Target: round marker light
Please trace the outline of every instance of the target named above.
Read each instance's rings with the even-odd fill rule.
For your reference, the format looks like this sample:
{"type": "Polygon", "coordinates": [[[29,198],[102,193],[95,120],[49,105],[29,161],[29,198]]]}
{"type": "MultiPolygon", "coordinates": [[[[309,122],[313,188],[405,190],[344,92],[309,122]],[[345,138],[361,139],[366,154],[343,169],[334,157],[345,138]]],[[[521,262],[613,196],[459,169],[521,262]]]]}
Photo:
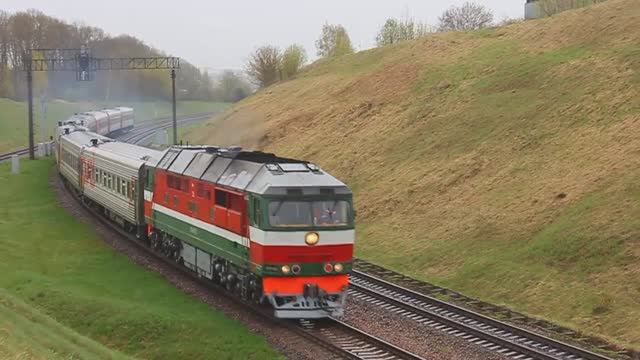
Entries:
{"type": "Polygon", "coordinates": [[[291,270],[289,266],[287,265],[283,265],[281,268],[282,273],[285,274],[289,274],[290,270],[291,270]]]}
{"type": "Polygon", "coordinates": [[[327,273],[329,273],[333,271],[333,265],[329,263],[326,263],[324,266],[324,271],[327,273]]]}
{"type": "Polygon", "coordinates": [[[334,266],[334,270],[337,272],[342,272],[343,268],[344,269],[342,264],[340,263],[336,263],[334,266]]]}
{"type": "Polygon", "coordinates": [[[297,265],[292,265],[291,268],[291,272],[292,270],[293,274],[297,274],[296,275],[300,273],[301,272],[301,268],[300,265],[295,264],[297,265]]]}
{"type": "Polygon", "coordinates": [[[319,240],[319,234],[316,232],[308,232],[305,236],[305,240],[306,244],[312,246],[317,244],[319,240]]]}

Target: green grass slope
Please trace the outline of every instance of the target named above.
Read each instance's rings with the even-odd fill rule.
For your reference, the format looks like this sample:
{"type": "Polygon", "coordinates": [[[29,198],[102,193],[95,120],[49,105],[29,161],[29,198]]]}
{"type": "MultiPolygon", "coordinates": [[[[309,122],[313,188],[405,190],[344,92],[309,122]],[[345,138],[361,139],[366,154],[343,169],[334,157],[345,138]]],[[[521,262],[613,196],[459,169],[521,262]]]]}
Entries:
{"type": "MultiPolygon", "coordinates": [[[[144,120],[171,115],[172,108],[170,102],[134,102],[128,103],[124,102],[98,103],[74,103],[55,100],[47,103],[46,120],[43,119],[39,102],[34,103],[34,123],[36,134],[36,142],[45,140],[54,133],[54,129],[57,122],[65,119],[77,112],[116,106],[128,106],[135,109],[137,120],[144,120]]],[[[28,142],[28,134],[27,107],[25,102],[18,102],[4,98],[0,98],[0,153],[26,147],[28,142]]],[[[197,101],[184,101],[177,104],[177,111],[178,115],[217,111],[225,110],[229,105],[225,103],[221,103],[197,101]]]]}
{"type": "Polygon", "coordinates": [[[353,187],[358,214],[356,255],[410,275],[447,286],[494,303],[498,303],[631,346],[640,347],[640,223],[640,4],[636,0],[611,0],[604,3],[543,19],[469,33],[446,33],[313,64],[296,79],[269,88],[235,106],[217,121],[189,133],[191,143],[239,144],[315,161],[353,187]]]}
{"type": "Polygon", "coordinates": [[[50,358],[54,357],[91,359],[121,354],[139,358],[170,359],[253,359],[278,358],[278,354],[260,337],[253,335],[243,326],[175,288],[156,273],[142,269],[104,244],[88,226],[76,220],[60,207],[48,184],[48,174],[53,162],[46,160],[22,162],[23,172],[18,175],[10,174],[8,164],[0,164],[0,292],[0,358],[50,358]]]}
{"type": "Polygon", "coordinates": [[[62,325],[31,306],[12,296],[6,290],[0,289],[0,358],[5,359],[67,359],[72,358],[95,359],[127,359],[125,355],[111,350],[100,344],[62,325]]]}

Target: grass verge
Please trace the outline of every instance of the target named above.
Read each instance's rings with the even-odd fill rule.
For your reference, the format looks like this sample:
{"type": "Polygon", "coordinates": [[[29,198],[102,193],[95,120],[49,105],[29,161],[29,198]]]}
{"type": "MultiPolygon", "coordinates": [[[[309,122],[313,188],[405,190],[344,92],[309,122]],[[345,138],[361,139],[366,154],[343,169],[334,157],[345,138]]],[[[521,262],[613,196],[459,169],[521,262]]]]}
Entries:
{"type": "Polygon", "coordinates": [[[4,351],[9,358],[23,358],[22,354],[33,354],[33,358],[50,358],[50,354],[67,358],[92,358],[123,354],[137,358],[172,359],[184,358],[253,359],[279,358],[278,354],[260,337],[252,334],[243,326],[176,289],[157,274],[140,268],[102,242],[88,226],[78,221],[60,207],[48,183],[48,174],[52,166],[51,160],[22,161],[22,173],[18,175],[9,174],[9,164],[0,164],[0,290],[0,313],[12,316],[0,316],[0,351],[4,351]]]}

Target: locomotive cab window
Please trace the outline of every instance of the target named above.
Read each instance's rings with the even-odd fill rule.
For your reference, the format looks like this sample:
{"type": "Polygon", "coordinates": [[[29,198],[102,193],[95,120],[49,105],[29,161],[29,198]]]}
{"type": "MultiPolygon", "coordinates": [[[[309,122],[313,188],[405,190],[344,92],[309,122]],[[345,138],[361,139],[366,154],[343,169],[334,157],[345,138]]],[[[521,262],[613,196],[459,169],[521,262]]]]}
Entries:
{"type": "Polygon", "coordinates": [[[351,222],[352,215],[349,202],[344,200],[310,201],[272,200],[269,204],[269,222],[271,226],[282,227],[337,227],[348,226],[351,222]]]}

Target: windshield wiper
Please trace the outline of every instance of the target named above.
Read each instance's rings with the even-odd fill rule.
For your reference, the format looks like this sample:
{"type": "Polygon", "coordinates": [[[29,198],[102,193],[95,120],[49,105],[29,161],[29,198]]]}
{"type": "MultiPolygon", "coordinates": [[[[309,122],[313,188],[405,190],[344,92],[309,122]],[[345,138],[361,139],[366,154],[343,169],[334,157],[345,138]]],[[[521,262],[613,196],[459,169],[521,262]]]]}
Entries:
{"type": "Polygon", "coordinates": [[[329,215],[332,220],[333,220],[333,215],[335,212],[335,207],[337,206],[337,202],[339,201],[335,200],[334,199],[333,204],[330,210],[330,215],[329,215]]]}

